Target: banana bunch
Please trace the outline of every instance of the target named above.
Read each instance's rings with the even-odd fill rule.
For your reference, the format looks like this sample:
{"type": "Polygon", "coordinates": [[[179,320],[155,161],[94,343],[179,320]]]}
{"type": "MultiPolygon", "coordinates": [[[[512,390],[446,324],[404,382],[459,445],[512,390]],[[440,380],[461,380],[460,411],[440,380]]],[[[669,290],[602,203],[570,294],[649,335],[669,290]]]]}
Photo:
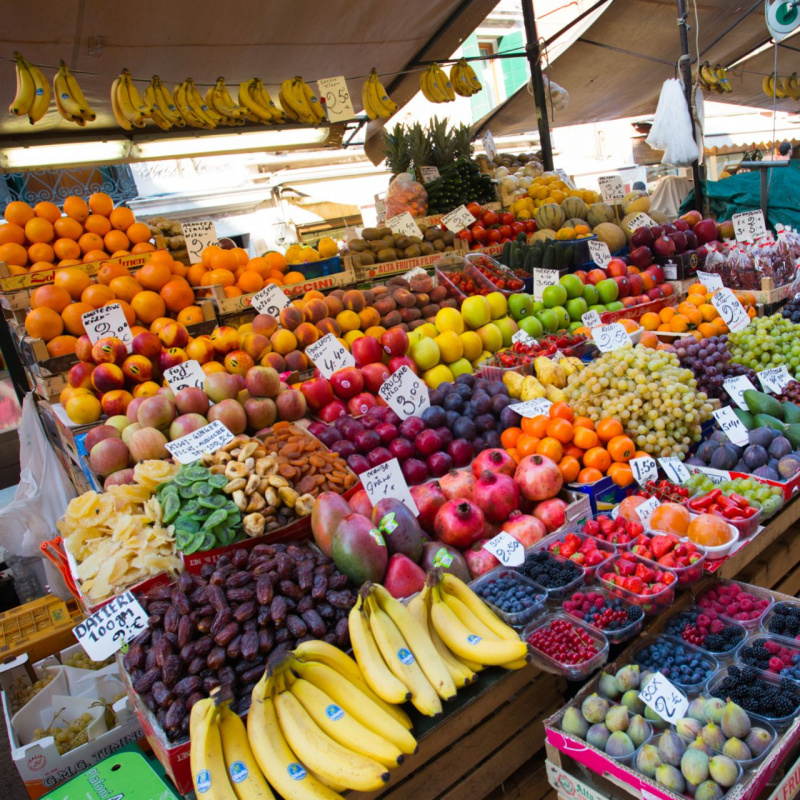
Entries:
{"type": "Polygon", "coordinates": [[[730,93],[734,90],[728,80],[726,71],[719,63],[712,67],[709,62],[703,62],[698,69],[698,81],[700,85],[704,90],[720,94],[730,93]]]}
{"type": "Polygon", "coordinates": [[[215,86],[208,88],[205,95],[205,105],[221,118],[220,124],[231,125],[243,125],[249,112],[239,104],[234,101],[227,88],[223,77],[218,77],[215,86]]]}
{"type": "Polygon", "coordinates": [[[118,124],[125,130],[131,130],[135,127],[140,128],[144,127],[146,120],[152,117],[154,108],[145,102],[131,78],[130,70],[124,69],[120,76],[112,82],[111,93],[111,103],[113,113],[118,124]]]}
{"type": "Polygon", "coordinates": [[[238,103],[245,110],[247,118],[252,122],[275,123],[285,123],[287,119],[286,115],[275,105],[265,88],[261,80],[256,78],[251,78],[240,83],[238,89],[238,103]]]}
{"type": "Polygon", "coordinates": [[[462,59],[451,66],[450,75],[450,80],[456,94],[463,97],[468,97],[473,95],[483,88],[472,67],[465,59],[462,59]]]}
{"type": "Polygon", "coordinates": [[[87,102],[75,78],[67,67],[65,62],[61,59],[59,70],[53,80],[53,90],[56,108],[64,119],[75,123],[82,127],[87,123],[96,120],[96,115],[87,102]]]}
{"type": "Polygon", "coordinates": [[[370,73],[369,77],[365,82],[362,88],[362,104],[365,111],[370,119],[375,119],[380,118],[387,119],[397,112],[398,106],[389,98],[385,89],[379,79],[376,70],[373,68],[370,73]]]}
{"type": "Polygon", "coordinates": [[[327,116],[318,99],[308,85],[301,77],[296,76],[282,82],[279,94],[280,103],[286,115],[296,121],[311,125],[316,125],[327,121],[327,116]]]}
{"type": "Polygon", "coordinates": [[[348,789],[371,791],[382,788],[389,779],[389,770],[401,764],[407,755],[417,752],[417,743],[410,731],[411,721],[402,710],[380,699],[366,685],[356,662],[336,647],[319,640],[311,640],[302,644],[278,664],[271,667],[254,688],[247,723],[249,743],[261,772],[285,800],[338,800],[339,793],[348,789]]]}
{"type": "Polygon", "coordinates": [[[788,97],[794,100],[800,100],[800,81],[798,81],[798,73],[795,72],[790,76],[783,78],[771,74],[763,78],[762,85],[762,89],[767,96],[782,99],[788,97]]]}
{"type": "Polygon", "coordinates": [[[14,99],[9,107],[9,111],[16,116],[28,116],[30,124],[34,124],[40,120],[48,110],[51,97],[51,92],[49,83],[40,69],[26,61],[19,52],[14,52],[16,75],[16,91],[14,99]]]}
{"type": "Polygon", "coordinates": [[[455,100],[455,92],[453,85],[444,72],[439,64],[434,63],[421,73],[420,80],[420,88],[423,94],[428,101],[435,103],[449,102],[455,100]]]}
{"type": "MultiPolygon", "coordinates": [[[[163,130],[170,130],[173,126],[184,127],[186,122],[179,112],[170,93],[163,84],[159,76],[154,75],[150,83],[142,95],[144,105],[151,109],[150,118],[163,130]]],[[[128,119],[123,116],[126,122],[128,119]]]]}

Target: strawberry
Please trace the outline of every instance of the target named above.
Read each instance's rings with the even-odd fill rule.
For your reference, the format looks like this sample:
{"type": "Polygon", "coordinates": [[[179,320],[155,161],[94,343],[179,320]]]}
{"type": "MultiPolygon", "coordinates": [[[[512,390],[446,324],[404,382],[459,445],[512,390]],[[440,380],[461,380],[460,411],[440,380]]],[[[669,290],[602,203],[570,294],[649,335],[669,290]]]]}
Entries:
{"type": "Polygon", "coordinates": [[[570,560],[582,565],[585,561],[586,556],[582,553],[578,552],[570,556],[570,560]]]}
{"type": "Polygon", "coordinates": [[[675,557],[673,553],[667,553],[667,554],[658,559],[658,563],[666,567],[676,567],[678,564],[675,557]]]}
{"type": "Polygon", "coordinates": [[[586,566],[595,566],[603,562],[606,558],[606,554],[602,551],[597,548],[590,553],[586,555],[586,560],[585,562],[586,566]]]}
{"type": "Polygon", "coordinates": [[[644,527],[641,522],[630,520],[624,520],[624,526],[625,532],[632,538],[638,536],[644,532],[644,527]]]}
{"type": "Polygon", "coordinates": [[[655,582],[650,588],[652,594],[656,595],[668,587],[665,584],[661,582],[655,582]]]}
{"type": "Polygon", "coordinates": [[[643,594],[646,588],[646,585],[642,579],[635,576],[626,578],[624,584],[624,588],[629,591],[636,594],[643,594]]]}
{"type": "Polygon", "coordinates": [[[651,568],[641,563],[636,565],[635,575],[640,578],[646,583],[652,582],[655,578],[655,571],[651,568]]]}
{"type": "Polygon", "coordinates": [[[651,547],[654,557],[658,560],[673,549],[673,544],[667,536],[657,536],[652,539],[651,547]]]}
{"type": "Polygon", "coordinates": [[[616,569],[618,573],[623,576],[633,576],[635,572],[636,566],[633,562],[620,558],[616,565],[616,569]]]}
{"type": "Polygon", "coordinates": [[[595,540],[590,538],[586,538],[578,549],[579,553],[587,554],[597,549],[597,544],[595,540]]]}
{"type": "Polygon", "coordinates": [[[566,558],[570,558],[577,550],[577,546],[570,542],[565,541],[557,545],[557,550],[552,551],[566,558]]]}
{"type": "Polygon", "coordinates": [[[594,520],[588,520],[583,527],[583,532],[591,536],[597,536],[600,532],[600,527],[598,523],[594,520]]]}
{"type": "Polygon", "coordinates": [[[668,572],[664,572],[661,577],[661,580],[664,584],[669,585],[675,582],[676,576],[672,573],[668,572]]]}
{"type": "Polygon", "coordinates": [[[600,529],[601,533],[606,537],[611,535],[614,531],[615,527],[614,522],[610,518],[604,517],[599,517],[598,522],[600,529]]]}

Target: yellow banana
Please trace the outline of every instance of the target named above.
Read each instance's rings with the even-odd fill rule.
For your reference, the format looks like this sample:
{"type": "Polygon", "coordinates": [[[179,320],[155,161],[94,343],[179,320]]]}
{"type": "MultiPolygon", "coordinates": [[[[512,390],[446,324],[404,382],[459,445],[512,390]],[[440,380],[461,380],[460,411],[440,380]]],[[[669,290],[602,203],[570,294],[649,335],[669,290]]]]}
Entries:
{"type": "Polygon", "coordinates": [[[305,100],[312,112],[315,116],[318,123],[327,122],[327,114],[318,97],[313,92],[311,88],[302,78],[297,78],[301,90],[304,94],[305,100]]]}
{"type": "Polygon", "coordinates": [[[465,70],[463,69],[464,65],[463,61],[458,61],[451,66],[450,73],[450,80],[455,92],[460,96],[466,97],[471,96],[473,92],[470,84],[468,83],[465,70]]]}
{"type": "Polygon", "coordinates": [[[798,75],[795,71],[790,77],[789,81],[790,95],[793,100],[800,100],[800,81],[798,81],[798,75]]]}
{"type": "Polygon", "coordinates": [[[362,86],[362,106],[369,119],[373,120],[378,118],[378,113],[373,104],[373,101],[371,93],[371,74],[364,82],[362,86]]]}
{"type": "Polygon", "coordinates": [[[66,77],[66,63],[62,60],[58,71],[53,80],[53,86],[54,94],[61,108],[69,115],[74,118],[84,119],[84,110],[79,103],[70,93],[66,77]]]}
{"type": "Polygon", "coordinates": [[[444,86],[440,81],[439,75],[437,71],[438,64],[433,64],[427,69],[428,77],[428,85],[432,94],[438,103],[446,102],[450,99],[444,86]]]}
{"type": "Polygon", "coordinates": [[[142,95],[144,103],[151,109],[150,118],[163,130],[171,130],[172,124],[168,118],[163,114],[154,89],[152,81],[145,90],[142,95]]]}
{"type": "Polygon", "coordinates": [[[766,96],[773,96],[771,89],[771,81],[772,75],[768,75],[763,78],[762,83],[762,90],[766,96]]]}
{"type": "Polygon", "coordinates": [[[279,725],[272,694],[273,680],[265,675],[253,689],[252,700],[247,719],[247,729],[249,742],[254,756],[263,774],[284,800],[341,800],[341,796],[309,773],[289,747],[279,725]]]}
{"type": "Polygon", "coordinates": [[[261,106],[269,110],[273,116],[274,121],[281,124],[285,123],[287,120],[286,116],[280,108],[276,106],[260,79],[256,79],[256,83],[250,94],[259,102],[261,106]]]}
{"type": "Polygon", "coordinates": [[[87,122],[96,120],[96,115],[89,105],[76,79],[69,69],[65,65],[64,70],[66,80],[67,88],[71,96],[79,105],[83,109],[82,116],[87,122]]]}
{"type": "Polygon", "coordinates": [[[186,81],[186,96],[195,111],[200,118],[215,126],[224,121],[223,115],[217,113],[214,109],[209,107],[205,100],[197,89],[193,79],[189,77],[186,81]]]}
{"type": "Polygon", "coordinates": [[[275,696],[274,701],[279,723],[288,744],[307,766],[325,779],[357,791],[374,791],[382,788],[389,781],[389,773],[384,766],[373,759],[357,753],[337,743],[321,730],[296,697],[291,692],[281,692],[275,696]]]}
{"type": "Polygon", "coordinates": [[[253,78],[240,82],[238,90],[238,96],[239,105],[246,109],[256,120],[266,123],[270,123],[274,120],[271,110],[262,106],[253,95],[252,90],[257,79],[253,78]]]}
{"type": "Polygon", "coordinates": [[[443,87],[445,93],[448,101],[453,101],[455,98],[455,92],[449,78],[439,64],[435,64],[435,72],[438,80],[443,87]]]}
{"type": "Polygon", "coordinates": [[[782,84],[781,80],[779,76],[776,75],[771,77],[771,87],[774,93],[774,96],[780,99],[787,97],[782,88],[782,84]]]}
{"type": "Polygon", "coordinates": [[[153,93],[163,117],[175,126],[182,127],[186,124],[184,119],[176,107],[174,99],[171,93],[165,87],[159,76],[155,75],[152,80],[153,93]]]}
{"type": "Polygon", "coordinates": [[[383,701],[398,704],[411,698],[409,688],[392,673],[381,655],[372,632],[363,603],[363,599],[361,595],[349,614],[349,629],[351,642],[356,660],[367,684],[383,701]]]}
{"type": "Polygon", "coordinates": [[[195,100],[189,92],[189,84],[188,79],[178,86],[176,90],[176,104],[181,112],[185,117],[188,123],[200,128],[211,129],[216,128],[216,123],[212,122],[209,118],[202,114],[196,104],[195,100]]]}
{"type": "Polygon", "coordinates": [[[317,124],[319,120],[316,110],[312,106],[311,101],[306,90],[308,88],[303,80],[299,77],[295,77],[291,85],[294,96],[304,111],[304,115],[309,124],[317,124]]]}
{"type": "Polygon", "coordinates": [[[244,116],[244,110],[241,106],[234,102],[227,88],[223,77],[219,76],[212,91],[213,106],[216,111],[224,116],[238,118],[244,116]]]}
{"type": "Polygon", "coordinates": [[[425,98],[430,102],[437,102],[434,98],[432,94],[428,85],[428,70],[423,70],[420,74],[420,90],[425,98]]]}
{"type": "Polygon", "coordinates": [[[110,97],[111,95],[111,105],[113,114],[118,125],[125,130],[132,130],[133,126],[122,112],[121,108],[118,101],[118,95],[119,85],[121,82],[121,78],[117,77],[112,83],[110,97]]]}
{"type": "Polygon", "coordinates": [[[16,77],[16,92],[13,100],[9,107],[9,112],[17,116],[23,116],[28,114],[35,98],[35,85],[33,76],[30,71],[28,64],[19,52],[14,52],[16,77]]]}
{"type": "Polygon", "coordinates": [[[206,800],[238,800],[228,778],[223,753],[220,731],[218,726],[219,710],[215,707],[213,698],[204,698],[193,705],[190,717],[190,763],[192,777],[196,793],[206,800]]]}
{"type": "Polygon", "coordinates": [[[274,796],[262,774],[250,747],[245,726],[237,714],[231,710],[228,703],[223,703],[219,709],[219,731],[221,736],[224,759],[230,781],[238,800],[274,800],[274,796]]]}
{"type": "Polygon", "coordinates": [[[460,600],[470,611],[477,618],[499,638],[517,642],[519,636],[511,627],[506,624],[462,581],[452,574],[444,573],[441,584],[446,594],[452,595],[460,600]]]}
{"type": "Polygon", "coordinates": [[[43,72],[37,67],[26,62],[30,73],[34,82],[34,99],[27,112],[30,124],[34,124],[40,120],[49,109],[51,95],[51,91],[49,83],[43,72]]]}
{"type": "Polygon", "coordinates": [[[442,601],[446,603],[450,609],[464,627],[485,639],[494,640],[499,640],[500,638],[476,616],[472,612],[460,599],[445,592],[440,588],[439,590],[442,601]]]}
{"type": "Polygon", "coordinates": [[[369,109],[373,112],[375,116],[371,116],[372,119],[379,117],[387,119],[397,112],[397,104],[390,99],[384,87],[378,77],[376,70],[373,68],[367,81],[365,82],[364,89],[369,98],[369,102],[365,107],[369,116],[369,109]]]}
{"type": "Polygon", "coordinates": [[[143,127],[145,123],[143,112],[143,103],[138,103],[134,102],[136,98],[131,93],[130,74],[128,70],[123,70],[118,82],[115,81],[116,89],[116,102],[122,114],[131,125],[138,127],[143,127]]]}
{"type": "Polygon", "coordinates": [[[466,78],[472,89],[473,94],[479,91],[483,88],[473,68],[469,63],[465,61],[463,67],[466,78]]]}
{"type": "Polygon", "coordinates": [[[292,79],[287,79],[282,82],[279,91],[279,100],[284,113],[291,119],[295,121],[302,121],[300,111],[295,108],[296,101],[291,86],[292,79]]]}

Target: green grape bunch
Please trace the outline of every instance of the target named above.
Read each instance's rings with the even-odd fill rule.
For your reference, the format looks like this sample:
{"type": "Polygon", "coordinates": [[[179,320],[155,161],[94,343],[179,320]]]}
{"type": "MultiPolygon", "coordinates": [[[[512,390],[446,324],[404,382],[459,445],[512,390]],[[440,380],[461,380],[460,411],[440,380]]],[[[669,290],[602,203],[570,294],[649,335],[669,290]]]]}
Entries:
{"type": "Polygon", "coordinates": [[[728,345],[733,361],[759,372],[765,369],[786,365],[790,373],[796,377],[800,372],[800,325],[794,323],[778,314],[767,317],[755,317],[743,331],[728,334],[728,345]]]}

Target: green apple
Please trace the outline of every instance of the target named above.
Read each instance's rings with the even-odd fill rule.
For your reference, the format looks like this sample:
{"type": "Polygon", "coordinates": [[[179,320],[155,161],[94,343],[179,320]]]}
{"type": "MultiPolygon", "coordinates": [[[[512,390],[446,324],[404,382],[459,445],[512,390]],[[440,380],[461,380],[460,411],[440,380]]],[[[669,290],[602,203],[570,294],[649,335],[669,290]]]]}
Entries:
{"type": "Polygon", "coordinates": [[[545,305],[542,301],[534,301],[533,306],[533,312],[535,313],[540,311],[545,310],[546,306],[545,305]]]}
{"type": "Polygon", "coordinates": [[[559,285],[549,286],[544,288],[542,295],[543,302],[547,308],[553,308],[557,306],[563,306],[567,299],[567,291],[563,286],[559,285]]]}
{"type": "Polygon", "coordinates": [[[461,374],[473,374],[473,366],[467,359],[463,357],[447,365],[454,377],[458,377],[461,374]]]}
{"type": "Polygon", "coordinates": [[[475,330],[487,324],[491,321],[491,308],[486,298],[481,295],[475,295],[465,299],[462,304],[461,309],[461,314],[466,324],[470,329],[475,330]]]}
{"type": "Polygon", "coordinates": [[[521,293],[511,295],[508,302],[509,310],[513,318],[518,321],[524,317],[529,316],[533,311],[533,299],[530,294],[521,293]]]}
{"type": "Polygon", "coordinates": [[[567,310],[562,306],[557,306],[551,309],[556,315],[557,319],[557,330],[566,329],[571,321],[567,310]]]}
{"type": "Polygon", "coordinates": [[[582,295],[588,306],[599,303],[599,296],[596,289],[594,285],[588,284],[583,287],[582,295]]]}
{"type": "Polygon", "coordinates": [[[619,292],[619,287],[614,279],[609,278],[600,281],[595,285],[601,302],[607,304],[617,300],[619,292]]]}
{"type": "Polygon", "coordinates": [[[418,367],[423,371],[430,369],[437,365],[440,360],[440,350],[438,344],[434,339],[427,337],[423,337],[412,344],[409,351],[410,356],[418,367]]]}
{"type": "Polygon", "coordinates": [[[568,298],[571,299],[581,297],[584,287],[583,283],[577,275],[571,274],[561,276],[559,283],[566,289],[568,298]]]}
{"type": "Polygon", "coordinates": [[[551,333],[556,331],[558,327],[558,317],[552,309],[546,309],[534,315],[539,321],[544,331],[551,333]]]}
{"type": "Polygon", "coordinates": [[[533,315],[522,318],[519,322],[519,328],[526,332],[535,339],[540,339],[544,334],[543,326],[539,319],[533,315]]]}
{"type": "Polygon", "coordinates": [[[510,347],[512,343],[512,337],[519,329],[517,324],[510,316],[506,316],[494,320],[494,325],[501,331],[504,347],[510,347]]]}
{"type": "Polygon", "coordinates": [[[601,304],[595,304],[590,306],[587,310],[591,310],[595,311],[599,314],[605,313],[609,309],[605,305],[601,304]]]}
{"type": "Polygon", "coordinates": [[[572,321],[580,321],[582,314],[588,310],[588,306],[585,300],[581,297],[575,297],[575,298],[568,300],[565,307],[568,314],[572,321]]]}
{"type": "Polygon", "coordinates": [[[568,329],[570,333],[572,333],[583,326],[583,323],[578,321],[574,321],[576,322],[571,322],[568,329]]]}
{"type": "Polygon", "coordinates": [[[622,302],[618,301],[612,301],[614,302],[606,303],[606,307],[608,311],[619,311],[625,309],[626,307],[622,302]]]}

